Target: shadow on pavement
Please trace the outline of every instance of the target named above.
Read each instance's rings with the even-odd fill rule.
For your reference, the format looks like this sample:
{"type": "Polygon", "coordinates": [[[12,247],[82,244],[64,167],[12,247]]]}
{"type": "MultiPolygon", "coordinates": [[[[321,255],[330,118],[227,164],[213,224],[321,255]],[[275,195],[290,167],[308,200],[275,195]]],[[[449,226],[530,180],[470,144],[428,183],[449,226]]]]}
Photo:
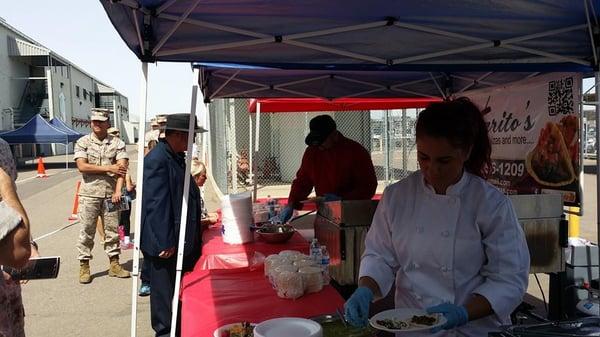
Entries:
{"type": "MultiPolygon", "coordinates": [[[[108,276],[108,270],[109,266],[107,262],[106,267],[106,268],[101,271],[91,274],[92,280],[96,278],[107,276],[108,276]]],[[[124,269],[131,272],[133,264],[133,259],[132,261],[131,259],[123,263],[122,261],[121,263],[124,269]]],[[[143,259],[140,259],[140,267],[142,263],[143,259]]]]}

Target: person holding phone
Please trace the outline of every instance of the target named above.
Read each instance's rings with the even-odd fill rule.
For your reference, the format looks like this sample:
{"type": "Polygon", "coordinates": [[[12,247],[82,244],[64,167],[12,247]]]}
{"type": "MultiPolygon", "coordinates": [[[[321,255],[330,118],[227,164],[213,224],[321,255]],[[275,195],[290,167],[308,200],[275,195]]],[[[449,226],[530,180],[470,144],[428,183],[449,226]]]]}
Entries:
{"type": "MultiPolygon", "coordinates": [[[[33,251],[37,255],[37,251],[31,246],[29,220],[16,192],[16,186],[14,182],[18,176],[10,148],[4,140],[0,139],[0,265],[16,268],[20,268],[26,265],[33,251]]],[[[21,294],[21,288],[19,282],[11,279],[9,274],[2,271],[0,279],[0,336],[24,337],[24,312],[21,294]]]]}
{"type": "Polygon", "coordinates": [[[109,258],[109,266],[108,273],[109,277],[126,278],[130,277],[130,273],[123,268],[119,262],[120,248],[118,230],[118,212],[109,212],[104,201],[109,198],[114,204],[120,202],[122,194],[121,190],[124,183],[124,178],[128,168],[128,157],[125,147],[125,143],[120,139],[108,134],[110,109],[93,108],[91,112],[91,119],[92,133],[84,136],[75,143],[74,157],[79,171],[82,175],[82,182],[79,192],[79,203],[78,217],[81,225],[77,246],[80,265],[79,282],[83,284],[91,283],[89,261],[92,257],[91,252],[93,248],[98,216],[102,217],[105,231],[104,249],[109,258]]]}

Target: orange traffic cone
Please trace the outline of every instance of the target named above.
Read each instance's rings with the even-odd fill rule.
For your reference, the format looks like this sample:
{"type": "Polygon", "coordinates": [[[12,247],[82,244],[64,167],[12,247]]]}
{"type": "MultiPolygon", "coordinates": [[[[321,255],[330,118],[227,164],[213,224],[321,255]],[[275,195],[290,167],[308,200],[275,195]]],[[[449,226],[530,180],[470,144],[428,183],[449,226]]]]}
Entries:
{"type": "Polygon", "coordinates": [[[45,171],[45,169],[42,157],[38,157],[37,172],[37,178],[47,178],[48,176],[45,171]]]}
{"type": "Polygon", "coordinates": [[[76,192],[75,194],[73,207],[71,216],[67,219],[70,220],[78,220],[78,194],[81,182],[82,181],[78,181],[76,185],[76,192]]]}

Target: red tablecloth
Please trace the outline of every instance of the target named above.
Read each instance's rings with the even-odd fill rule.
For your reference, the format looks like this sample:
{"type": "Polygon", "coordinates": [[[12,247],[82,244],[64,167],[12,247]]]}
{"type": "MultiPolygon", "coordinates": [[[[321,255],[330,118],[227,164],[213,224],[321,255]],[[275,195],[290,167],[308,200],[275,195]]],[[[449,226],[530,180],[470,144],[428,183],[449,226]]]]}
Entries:
{"type": "Polygon", "coordinates": [[[223,325],[243,321],[258,322],[277,317],[299,317],[308,318],[328,313],[335,313],[336,309],[343,307],[344,299],[330,286],[324,287],[322,291],[303,296],[295,300],[283,299],[279,298],[264,275],[263,269],[252,271],[246,268],[226,270],[197,270],[184,276],[182,283],[182,337],[212,337],[215,329],[223,325]]]}
{"type": "Polygon", "coordinates": [[[250,243],[234,245],[224,243],[221,233],[221,226],[216,226],[208,229],[203,232],[203,240],[202,255],[195,269],[220,269],[225,268],[227,269],[240,267],[240,265],[236,265],[228,262],[229,260],[234,261],[241,261],[240,255],[245,255],[250,261],[256,252],[260,252],[265,256],[272,254],[276,254],[283,250],[297,250],[308,255],[309,249],[309,242],[302,237],[297,231],[292,238],[286,242],[281,244],[272,244],[261,241],[255,234],[255,241],[250,243]],[[230,258],[226,258],[229,254],[230,258]]]}

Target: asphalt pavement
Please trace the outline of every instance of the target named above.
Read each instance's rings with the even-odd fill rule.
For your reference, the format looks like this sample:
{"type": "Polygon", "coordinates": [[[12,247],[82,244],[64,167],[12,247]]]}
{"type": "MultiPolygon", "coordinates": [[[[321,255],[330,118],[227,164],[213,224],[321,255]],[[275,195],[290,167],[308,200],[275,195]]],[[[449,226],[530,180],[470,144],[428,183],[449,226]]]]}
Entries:
{"type": "MultiPolygon", "coordinates": [[[[31,221],[33,238],[45,237],[38,240],[40,254],[46,256],[61,256],[61,265],[58,279],[32,281],[22,286],[22,292],[25,309],[26,335],[30,337],[55,336],[86,336],[90,337],[117,336],[130,336],[131,324],[131,303],[132,279],[116,279],[107,275],[109,262],[98,237],[96,237],[91,264],[92,283],[84,285],[78,283],[79,265],[75,246],[80,227],[77,222],[70,227],[68,219],[72,212],[76,183],[80,179],[80,175],[71,162],[71,169],[65,170],[64,156],[46,158],[45,163],[48,178],[35,178],[37,172],[35,163],[19,169],[19,176],[17,180],[17,189],[31,221]]],[[[137,322],[137,336],[154,336],[150,324],[149,297],[138,297],[137,322]]],[[[121,261],[129,271],[132,265],[132,250],[124,250],[121,256],[121,261]]],[[[130,167],[134,173],[136,169],[136,153],[133,147],[128,147],[131,160],[130,167]]]]}

